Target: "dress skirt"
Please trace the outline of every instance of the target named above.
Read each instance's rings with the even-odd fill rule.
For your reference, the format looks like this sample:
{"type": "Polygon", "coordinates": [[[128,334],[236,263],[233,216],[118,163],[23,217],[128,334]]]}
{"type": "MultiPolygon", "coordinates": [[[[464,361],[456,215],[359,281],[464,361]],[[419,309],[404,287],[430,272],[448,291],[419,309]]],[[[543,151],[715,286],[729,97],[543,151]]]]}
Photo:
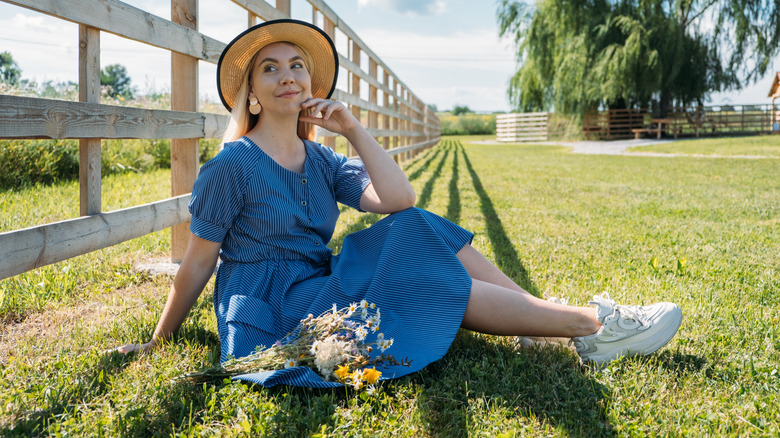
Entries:
{"type": "MultiPolygon", "coordinates": [[[[364,299],[377,305],[381,311],[380,332],[395,342],[386,352],[399,360],[411,360],[410,366],[397,365],[376,368],[382,372],[382,380],[397,378],[417,371],[443,357],[448,350],[461,324],[470,294],[471,279],[455,254],[473,239],[472,233],[439,216],[421,209],[412,208],[388,216],[366,229],[349,235],[344,240],[341,253],[331,257],[326,266],[311,270],[298,266],[301,262],[274,261],[272,265],[259,268],[264,276],[273,276],[275,271],[284,277],[308,277],[291,284],[283,290],[254,291],[253,297],[238,295],[228,297],[215,291],[215,306],[220,323],[223,357],[241,357],[253,352],[258,345],[269,346],[289,333],[309,314],[317,316],[334,307],[343,308],[364,299]]],[[[237,379],[269,387],[280,384],[307,387],[340,387],[343,383],[324,380],[309,367],[299,367],[241,375],[237,379]]],[[[371,333],[366,337],[367,342],[375,341],[376,333],[371,333]]],[[[269,282],[263,288],[279,289],[269,282]]],[[[223,266],[219,269],[234,270],[232,266],[223,266]]]]}

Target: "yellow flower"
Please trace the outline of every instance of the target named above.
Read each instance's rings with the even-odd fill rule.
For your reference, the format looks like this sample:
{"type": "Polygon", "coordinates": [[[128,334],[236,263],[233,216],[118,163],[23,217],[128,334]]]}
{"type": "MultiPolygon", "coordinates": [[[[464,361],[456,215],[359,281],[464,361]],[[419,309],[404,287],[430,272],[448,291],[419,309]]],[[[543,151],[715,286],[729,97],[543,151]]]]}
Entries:
{"type": "Polygon", "coordinates": [[[345,364],[346,365],[339,366],[334,373],[339,380],[342,381],[346,380],[349,375],[350,375],[350,371],[349,366],[345,364]]]}
{"type": "Polygon", "coordinates": [[[379,379],[380,378],[382,373],[374,368],[370,369],[365,369],[363,373],[363,377],[367,383],[371,384],[372,385],[376,383],[379,379]]]}

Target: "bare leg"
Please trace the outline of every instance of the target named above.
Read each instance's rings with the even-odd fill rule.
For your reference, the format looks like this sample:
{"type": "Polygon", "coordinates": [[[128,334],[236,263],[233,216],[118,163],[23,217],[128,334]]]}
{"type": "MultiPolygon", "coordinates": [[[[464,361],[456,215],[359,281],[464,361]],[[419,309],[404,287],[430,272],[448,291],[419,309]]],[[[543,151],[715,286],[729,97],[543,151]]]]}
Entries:
{"type": "Polygon", "coordinates": [[[472,278],[473,282],[472,291],[462,327],[485,333],[518,336],[518,345],[529,347],[533,345],[559,345],[570,348],[568,339],[573,336],[589,335],[596,332],[600,325],[595,319],[595,311],[591,308],[574,308],[551,303],[536,298],[514,282],[474,248],[470,245],[465,245],[456,255],[472,278]]]}
{"type": "Polygon", "coordinates": [[[531,295],[513,281],[488,260],[478,251],[467,243],[456,255],[466,269],[471,278],[496,285],[519,292],[531,295]]]}
{"type": "Polygon", "coordinates": [[[523,293],[477,279],[473,279],[471,292],[462,324],[464,328],[488,334],[519,336],[539,336],[562,337],[586,336],[595,333],[600,326],[593,308],[567,306],[546,301],[527,293],[523,293]]]}

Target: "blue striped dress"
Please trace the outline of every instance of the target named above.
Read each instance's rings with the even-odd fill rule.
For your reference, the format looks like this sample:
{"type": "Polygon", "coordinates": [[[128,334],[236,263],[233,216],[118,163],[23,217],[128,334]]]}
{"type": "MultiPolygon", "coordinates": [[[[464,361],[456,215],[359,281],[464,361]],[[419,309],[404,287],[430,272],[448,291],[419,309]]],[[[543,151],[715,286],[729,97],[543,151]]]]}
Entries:
{"type": "MultiPolygon", "coordinates": [[[[391,366],[381,369],[383,379],[395,378],[420,370],[446,353],[461,323],[471,289],[471,279],[455,254],[474,237],[470,232],[430,212],[413,208],[389,215],[368,228],[349,235],[344,240],[341,252],[334,255],[327,245],[332,236],[340,212],[337,202],[359,209],[360,196],[371,181],[360,160],[351,160],[317,143],[305,141],[306,157],[303,173],[297,173],[282,167],[247,138],[226,144],[217,156],[202,166],[193,189],[190,205],[192,233],[204,239],[221,243],[221,263],[216,276],[214,303],[221,346],[221,360],[249,355],[259,346],[270,346],[290,332],[309,314],[318,315],[336,305],[341,308],[363,299],[376,303],[382,312],[381,331],[395,342],[387,352],[398,359],[412,359],[411,366],[391,366]]],[[[341,386],[336,382],[326,381],[307,367],[294,367],[288,369],[244,375],[239,379],[267,386],[282,384],[311,387],[341,386]]]]}

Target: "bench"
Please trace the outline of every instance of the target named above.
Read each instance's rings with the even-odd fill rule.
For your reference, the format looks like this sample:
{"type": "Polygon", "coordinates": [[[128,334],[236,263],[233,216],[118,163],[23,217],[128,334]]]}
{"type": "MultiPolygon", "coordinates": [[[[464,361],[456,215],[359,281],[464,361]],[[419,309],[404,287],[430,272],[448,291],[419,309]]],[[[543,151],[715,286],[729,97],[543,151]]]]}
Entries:
{"type": "Polygon", "coordinates": [[[644,133],[648,133],[656,131],[656,129],[646,129],[640,128],[638,129],[631,129],[635,139],[640,139],[644,133]]]}

